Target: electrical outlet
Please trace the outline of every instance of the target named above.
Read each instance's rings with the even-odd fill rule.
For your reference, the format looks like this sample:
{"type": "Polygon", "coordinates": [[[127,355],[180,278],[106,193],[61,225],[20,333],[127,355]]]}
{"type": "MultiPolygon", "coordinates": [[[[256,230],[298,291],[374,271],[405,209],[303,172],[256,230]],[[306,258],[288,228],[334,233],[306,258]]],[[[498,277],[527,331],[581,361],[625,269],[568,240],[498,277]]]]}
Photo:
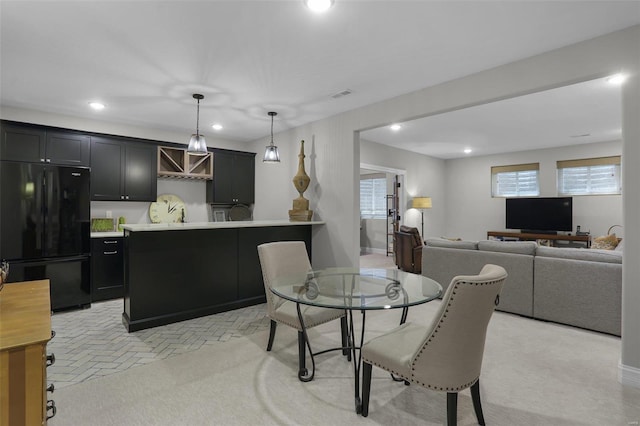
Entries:
{"type": "Polygon", "coordinates": [[[112,212],[112,211],[107,210],[105,214],[106,216],[106,218],[111,218],[113,217],[112,212]]]}

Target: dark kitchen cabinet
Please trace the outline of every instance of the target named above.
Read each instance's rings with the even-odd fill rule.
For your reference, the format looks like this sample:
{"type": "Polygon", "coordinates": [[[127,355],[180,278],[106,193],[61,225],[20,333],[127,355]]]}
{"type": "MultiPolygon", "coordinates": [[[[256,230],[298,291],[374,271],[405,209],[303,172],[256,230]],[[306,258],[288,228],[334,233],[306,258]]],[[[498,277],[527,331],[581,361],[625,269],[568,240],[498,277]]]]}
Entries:
{"type": "Polygon", "coordinates": [[[255,197],[255,153],[250,153],[218,150],[214,150],[213,156],[214,160],[213,174],[214,172],[213,180],[207,182],[207,203],[222,204],[253,204],[255,197]]]}
{"type": "Polygon", "coordinates": [[[2,122],[2,139],[0,147],[0,156],[2,160],[75,166],[89,166],[90,160],[90,136],[78,132],[49,129],[38,126],[12,124],[2,122]]]}
{"type": "Polygon", "coordinates": [[[92,298],[93,302],[123,297],[124,291],[124,270],[123,237],[112,237],[110,238],[92,238],[91,261],[91,276],[92,298]]]}
{"type": "Polygon", "coordinates": [[[91,137],[91,199],[95,201],[155,201],[157,196],[157,147],[152,144],[122,140],[114,138],[91,137]]]}

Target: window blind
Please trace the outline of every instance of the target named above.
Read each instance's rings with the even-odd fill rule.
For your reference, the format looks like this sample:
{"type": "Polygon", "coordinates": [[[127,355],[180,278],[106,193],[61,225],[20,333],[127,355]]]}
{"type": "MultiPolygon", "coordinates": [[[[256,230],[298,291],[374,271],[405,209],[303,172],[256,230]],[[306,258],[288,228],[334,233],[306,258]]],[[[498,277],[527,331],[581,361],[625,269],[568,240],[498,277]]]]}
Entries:
{"type": "Polygon", "coordinates": [[[539,163],[530,163],[517,165],[497,166],[491,167],[492,183],[492,197],[506,197],[535,196],[539,195],[539,163]]]}
{"type": "Polygon", "coordinates": [[[598,195],[621,194],[621,187],[620,168],[621,160],[620,156],[558,161],[557,166],[558,177],[557,182],[559,195],[598,195]]]}
{"type": "Polygon", "coordinates": [[[386,204],[387,182],[385,177],[380,178],[365,178],[360,180],[360,203],[361,217],[367,219],[384,219],[387,217],[386,204]]]}

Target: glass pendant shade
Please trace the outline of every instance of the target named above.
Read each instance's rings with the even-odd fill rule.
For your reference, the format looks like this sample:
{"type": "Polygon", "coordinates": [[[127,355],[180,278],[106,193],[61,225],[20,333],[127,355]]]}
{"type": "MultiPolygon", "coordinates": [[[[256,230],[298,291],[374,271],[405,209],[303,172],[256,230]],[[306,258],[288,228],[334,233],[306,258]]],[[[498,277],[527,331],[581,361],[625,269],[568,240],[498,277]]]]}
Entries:
{"type": "Polygon", "coordinates": [[[203,155],[207,154],[207,148],[205,139],[199,132],[199,108],[200,100],[205,98],[200,94],[192,94],[193,98],[197,100],[197,113],[196,130],[196,134],[192,134],[190,140],[187,150],[188,153],[192,154],[203,155]]]}
{"type": "Polygon", "coordinates": [[[278,150],[277,146],[271,144],[267,146],[264,154],[263,161],[263,162],[270,163],[276,163],[280,162],[280,159],[278,150]]]}
{"type": "Polygon", "coordinates": [[[187,151],[192,154],[207,154],[207,148],[205,139],[203,135],[192,134],[190,140],[187,151]]]}
{"type": "Polygon", "coordinates": [[[268,163],[279,163],[280,159],[278,150],[277,146],[274,145],[273,140],[273,120],[277,113],[275,112],[268,112],[268,114],[271,118],[271,134],[270,145],[266,146],[266,148],[263,159],[263,162],[268,163]]]}

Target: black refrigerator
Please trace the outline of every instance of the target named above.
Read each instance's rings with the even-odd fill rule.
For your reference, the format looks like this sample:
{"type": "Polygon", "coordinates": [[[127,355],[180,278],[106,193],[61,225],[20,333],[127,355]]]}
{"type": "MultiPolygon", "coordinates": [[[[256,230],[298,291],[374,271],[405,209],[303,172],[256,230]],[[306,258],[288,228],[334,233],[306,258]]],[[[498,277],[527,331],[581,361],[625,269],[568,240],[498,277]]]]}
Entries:
{"type": "Polygon", "coordinates": [[[91,301],[90,282],[90,170],[86,168],[0,161],[0,258],[10,264],[9,282],[15,282],[42,279],[50,279],[52,310],[89,306],[91,301]]]}

